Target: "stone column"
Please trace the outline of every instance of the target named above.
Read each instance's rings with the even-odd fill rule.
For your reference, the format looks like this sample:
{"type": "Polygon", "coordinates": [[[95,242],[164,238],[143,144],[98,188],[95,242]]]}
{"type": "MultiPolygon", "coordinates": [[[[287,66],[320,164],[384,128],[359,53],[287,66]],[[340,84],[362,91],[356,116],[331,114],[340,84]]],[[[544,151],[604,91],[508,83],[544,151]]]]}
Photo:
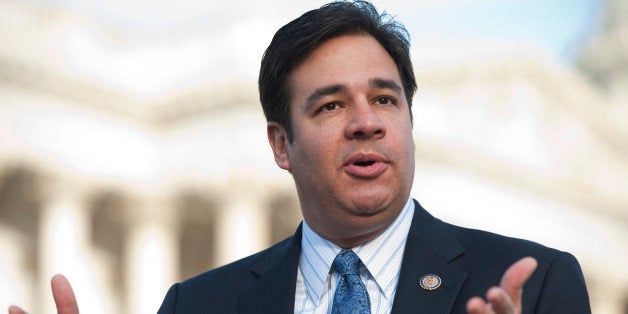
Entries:
{"type": "Polygon", "coordinates": [[[18,304],[26,309],[34,309],[35,301],[32,291],[33,287],[32,282],[33,274],[25,269],[24,265],[29,255],[25,253],[24,247],[26,242],[22,236],[9,227],[9,228],[0,221],[0,307],[0,312],[5,310],[11,304],[18,304]]]}
{"type": "Polygon", "coordinates": [[[136,206],[131,206],[129,229],[129,236],[126,249],[127,284],[128,294],[128,313],[151,314],[155,313],[158,309],[168,288],[174,283],[177,278],[178,268],[178,251],[176,229],[177,222],[174,204],[168,199],[164,197],[148,196],[136,206]]]}
{"type": "MultiPolygon", "coordinates": [[[[220,207],[216,225],[218,230],[217,249],[217,261],[219,265],[225,264],[256,252],[267,247],[269,243],[268,218],[263,198],[259,195],[251,190],[243,191],[236,189],[229,192],[220,207]]],[[[237,184],[232,184],[232,186],[240,186],[237,184]]]]}
{"type": "Polygon", "coordinates": [[[593,278],[600,280],[589,284],[589,292],[592,309],[592,313],[601,314],[608,314],[625,313],[626,292],[628,288],[622,278],[613,278],[613,274],[609,274],[609,271],[603,270],[595,270],[598,272],[593,274],[593,278]]]}
{"type": "Polygon", "coordinates": [[[111,313],[107,300],[106,289],[102,289],[102,268],[95,260],[90,249],[90,234],[89,211],[85,204],[86,191],[81,185],[63,181],[56,181],[46,193],[46,201],[41,212],[39,240],[40,253],[39,264],[39,309],[32,309],[38,313],[56,313],[50,287],[50,278],[57,273],[62,273],[67,277],[73,287],[81,309],[85,313],[111,313]]]}

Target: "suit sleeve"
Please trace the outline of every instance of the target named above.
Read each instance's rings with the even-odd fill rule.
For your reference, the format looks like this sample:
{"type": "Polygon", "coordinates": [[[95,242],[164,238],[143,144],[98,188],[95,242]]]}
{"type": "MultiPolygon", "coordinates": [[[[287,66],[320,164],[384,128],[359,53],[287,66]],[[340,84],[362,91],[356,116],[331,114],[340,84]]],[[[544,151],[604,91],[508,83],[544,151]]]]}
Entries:
{"type": "Polygon", "coordinates": [[[175,313],[176,304],[178,291],[178,283],[171,286],[171,287],[168,291],[162,303],[162,304],[157,313],[162,314],[175,313]]]}
{"type": "Polygon", "coordinates": [[[560,313],[591,314],[589,299],[583,274],[579,264],[575,257],[569,253],[561,252],[550,264],[546,273],[544,279],[536,306],[534,312],[539,314],[560,313]]]}

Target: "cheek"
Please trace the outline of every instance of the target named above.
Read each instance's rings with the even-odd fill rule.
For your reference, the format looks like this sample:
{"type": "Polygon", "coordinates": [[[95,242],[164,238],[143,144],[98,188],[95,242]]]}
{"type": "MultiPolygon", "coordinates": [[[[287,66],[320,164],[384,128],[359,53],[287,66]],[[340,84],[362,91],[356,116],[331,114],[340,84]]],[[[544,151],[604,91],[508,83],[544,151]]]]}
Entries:
{"type": "MultiPolygon", "coordinates": [[[[411,155],[412,159],[414,159],[416,146],[415,142],[413,138],[413,136],[410,136],[407,142],[409,143],[407,144],[409,147],[408,149],[411,155]]],[[[411,133],[411,130],[410,131],[411,133]]]]}
{"type": "MultiPolygon", "coordinates": [[[[404,161],[405,167],[413,167],[414,163],[415,155],[415,143],[412,135],[412,131],[409,127],[408,129],[397,130],[400,132],[396,134],[390,134],[397,136],[398,141],[394,145],[396,154],[398,154],[397,158],[404,161]]],[[[405,171],[409,169],[404,169],[405,171]]]]}
{"type": "Polygon", "coordinates": [[[301,179],[309,181],[310,184],[319,185],[336,180],[337,173],[336,172],[341,159],[339,152],[331,143],[323,141],[312,141],[305,144],[292,163],[293,171],[293,175],[301,177],[301,179]]]}
{"type": "Polygon", "coordinates": [[[320,141],[308,143],[308,156],[305,156],[311,163],[319,169],[322,170],[333,167],[336,163],[339,158],[340,153],[338,151],[331,142],[327,142],[323,140],[320,141]]]}
{"type": "Polygon", "coordinates": [[[338,128],[331,125],[326,125],[318,126],[309,128],[308,132],[303,132],[300,144],[303,151],[307,151],[309,154],[313,154],[312,158],[323,158],[324,156],[333,155],[337,149],[337,144],[340,138],[343,134],[338,128]]]}

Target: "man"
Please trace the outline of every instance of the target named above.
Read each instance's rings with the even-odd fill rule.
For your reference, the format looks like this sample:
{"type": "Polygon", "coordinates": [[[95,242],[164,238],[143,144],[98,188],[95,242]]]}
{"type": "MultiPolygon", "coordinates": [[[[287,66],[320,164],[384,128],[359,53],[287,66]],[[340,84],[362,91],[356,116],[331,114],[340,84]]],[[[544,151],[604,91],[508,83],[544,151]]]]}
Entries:
{"type": "Polygon", "coordinates": [[[577,262],[571,255],[528,242],[448,225],[431,216],[409,197],[414,174],[414,145],[410,107],[416,86],[409,54],[409,39],[403,27],[384,16],[380,16],[372,5],[366,2],[339,2],[308,12],[281,28],[275,35],[262,60],[259,80],[260,98],[267,120],[267,134],[277,165],[291,173],[295,181],[304,220],[294,236],[264,251],[175,285],[169,290],[159,313],[277,313],[300,312],[315,313],[342,312],[338,290],[348,289],[360,296],[356,301],[361,307],[349,311],[381,313],[395,312],[448,313],[503,313],[522,312],[590,313],[584,280],[577,262]],[[354,253],[359,259],[359,278],[355,287],[347,287],[348,277],[335,268],[337,256],[354,253]],[[486,294],[488,301],[471,297],[486,294]],[[527,278],[522,295],[519,290],[527,278]]]}
{"type": "MultiPolygon", "coordinates": [[[[263,58],[259,78],[260,97],[268,123],[267,134],[277,165],[291,173],[295,181],[304,220],[293,236],[264,251],[174,285],[167,294],[158,313],[410,313],[590,313],[588,297],[580,267],[573,256],[535,243],[449,225],[433,217],[409,196],[414,174],[414,141],[412,137],[411,103],[416,86],[409,54],[409,41],[405,28],[382,15],[368,2],[336,2],[306,13],[283,27],[276,33],[263,58]]],[[[54,277],[57,307],[76,306],[71,291],[64,278],[54,277]]]]}

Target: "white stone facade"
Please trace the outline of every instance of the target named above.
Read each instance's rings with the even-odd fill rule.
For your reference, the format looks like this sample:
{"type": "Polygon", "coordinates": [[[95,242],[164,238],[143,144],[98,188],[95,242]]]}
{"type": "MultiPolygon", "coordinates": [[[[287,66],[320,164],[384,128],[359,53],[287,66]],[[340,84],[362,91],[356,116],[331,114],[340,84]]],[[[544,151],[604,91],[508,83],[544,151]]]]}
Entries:
{"type": "MultiPolygon", "coordinates": [[[[115,33],[58,8],[14,0],[0,0],[0,225],[0,308],[16,303],[35,313],[53,313],[49,284],[50,275],[61,271],[72,281],[83,313],[154,313],[170,284],[262,249],[292,233],[301,219],[291,176],[276,167],[266,140],[264,119],[259,104],[254,80],[211,82],[153,98],[134,94],[68,64],[67,51],[77,37],[87,34],[125,42],[115,33]]],[[[417,70],[419,89],[413,104],[417,170],[412,194],[432,213],[449,222],[529,239],[573,253],[580,260],[589,286],[594,313],[624,313],[628,305],[628,155],[628,125],[617,107],[628,102],[620,88],[601,89],[579,70],[560,65],[538,53],[530,52],[473,62],[451,63],[417,70]]],[[[614,74],[620,87],[628,75],[614,74]]],[[[582,68],[596,68],[591,59],[582,68]]]]}

